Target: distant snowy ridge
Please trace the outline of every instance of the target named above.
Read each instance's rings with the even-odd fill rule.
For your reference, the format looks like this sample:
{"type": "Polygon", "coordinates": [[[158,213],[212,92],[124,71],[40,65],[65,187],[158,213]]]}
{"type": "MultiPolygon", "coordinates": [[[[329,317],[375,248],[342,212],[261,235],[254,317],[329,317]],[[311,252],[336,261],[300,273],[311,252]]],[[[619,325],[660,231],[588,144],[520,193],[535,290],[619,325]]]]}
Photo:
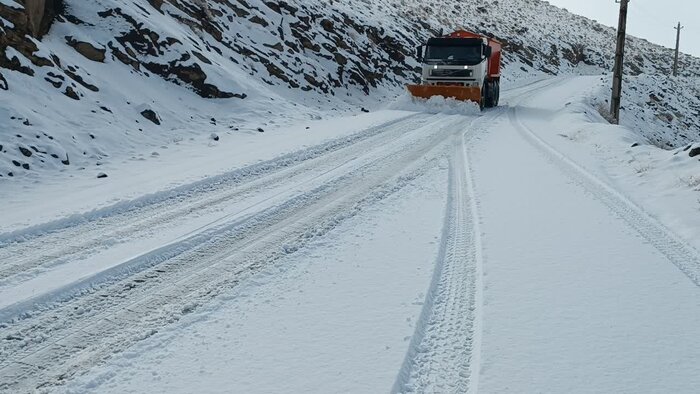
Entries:
{"type": "MultiPolygon", "coordinates": [[[[106,161],[148,154],[151,149],[189,138],[207,140],[212,133],[231,133],[250,128],[251,119],[271,119],[281,114],[302,118],[320,108],[368,107],[385,96],[400,93],[403,85],[416,79],[415,46],[444,29],[465,28],[494,36],[505,43],[506,81],[544,74],[575,73],[605,73],[610,70],[615,30],[540,1],[532,0],[503,1],[445,0],[427,3],[415,0],[303,0],[147,0],[45,0],[46,13],[32,14],[36,0],[1,0],[0,5],[0,119],[0,180],[41,170],[93,169],[106,161]]],[[[626,65],[629,74],[668,75],[672,50],[631,37],[626,65]]],[[[685,55],[681,58],[685,78],[700,77],[700,59],[685,55]]],[[[660,126],[685,133],[684,142],[700,140],[700,132],[669,121],[660,126]]],[[[658,144],[677,145],[676,138],[658,144]]]]}

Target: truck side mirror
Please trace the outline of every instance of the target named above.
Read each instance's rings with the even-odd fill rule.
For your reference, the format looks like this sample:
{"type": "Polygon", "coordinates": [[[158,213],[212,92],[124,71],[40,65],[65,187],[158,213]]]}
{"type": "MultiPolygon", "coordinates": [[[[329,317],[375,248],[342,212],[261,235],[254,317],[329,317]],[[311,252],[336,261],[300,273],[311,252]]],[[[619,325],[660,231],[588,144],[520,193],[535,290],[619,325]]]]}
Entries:
{"type": "Polygon", "coordinates": [[[487,45],[485,45],[484,48],[484,56],[488,58],[490,58],[492,54],[492,47],[487,45]]]}
{"type": "Polygon", "coordinates": [[[422,62],[423,58],[423,46],[419,46],[417,47],[416,48],[417,61],[422,62]]]}

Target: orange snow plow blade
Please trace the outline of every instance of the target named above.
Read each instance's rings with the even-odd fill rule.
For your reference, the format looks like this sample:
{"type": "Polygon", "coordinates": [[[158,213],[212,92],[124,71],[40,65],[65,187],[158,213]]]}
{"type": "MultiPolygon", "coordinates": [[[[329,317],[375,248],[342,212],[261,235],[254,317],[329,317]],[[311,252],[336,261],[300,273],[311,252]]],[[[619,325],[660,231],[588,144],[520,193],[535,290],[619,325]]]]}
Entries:
{"type": "Polygon", "coordinates": [[[407,88],[412,96],[422,98],[428,99],[434,96],[442,96],[446,98],[453,98],[462,101],[470,101],[480,103],[481,99],[481,89],[477,87],[451,86],[438,85],[407,85],[407,88]]]}

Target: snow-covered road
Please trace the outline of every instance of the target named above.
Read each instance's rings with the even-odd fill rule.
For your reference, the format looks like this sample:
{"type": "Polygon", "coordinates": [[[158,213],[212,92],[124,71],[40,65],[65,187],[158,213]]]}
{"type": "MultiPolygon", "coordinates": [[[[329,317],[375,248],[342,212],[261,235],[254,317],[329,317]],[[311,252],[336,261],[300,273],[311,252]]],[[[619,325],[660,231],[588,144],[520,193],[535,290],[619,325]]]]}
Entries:
{"type": "Polygon", "coordinates": [[[528,97],[527,102],[515,100],[494,119],[498,126],[480,136],[473,150],[473,170],[477,180],[480,214],[483,220],[484,296],[479,391],[487,393],[514,392],[569,392],[692,393],[700,386],[700,345],[697,340],[700,329],[700,261],[696,252],[627,198],[585,169],[561,154],[540,135],[549,136],[554,126],[546,122],[548,115],[566,102],[565,92],[579,90],[584,80],[568,81],[528,97]],[[549,100],[541,96],[563,97],[562,101],[549,100]]]}
{"type": "Polygon", "coordinates": [[[540,80],[505,93],[505,105],[481,116],[409,111],[387,114],[379,124],[364,126],[333,139],[204,180],[65,219],[0,232],[0,391],[137,392],[560,392],[695,392],[700,378],[700,257],[696,249],[613,185],[595,169],[564,154],[558,145],[555,115],[592,82],[591,77],[540,80]]]}

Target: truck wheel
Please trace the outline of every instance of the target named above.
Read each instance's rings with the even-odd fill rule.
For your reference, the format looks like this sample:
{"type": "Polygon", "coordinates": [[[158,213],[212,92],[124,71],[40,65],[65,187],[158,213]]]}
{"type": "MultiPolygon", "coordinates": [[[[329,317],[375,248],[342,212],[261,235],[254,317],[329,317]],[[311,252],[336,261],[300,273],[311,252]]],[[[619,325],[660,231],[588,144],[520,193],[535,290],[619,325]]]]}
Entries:
{"type": "Polygon", "coordinates": [[[486,105],[487,97],[487,87],[485,83],[481,90],[481,95],[480,99],[479,104],[480,111],[483,111],[486,105]]]}
{"type": "Polygon", "coordinates": [[[498,104],[501,100],[501,81],[494,81],[494,85],[495,87],[494,92],[495,100],[493,100],[493,106],[498,108],[498,104]]]}
{"type": "Polygon", "coordinates": [[[491,81],[489,81],[484,84],[485,96],[485,104],[484,104],[486,108],[491,108],[495,106],[495,98],[496,100],[495,93],[495,82],[491,81]]]}

